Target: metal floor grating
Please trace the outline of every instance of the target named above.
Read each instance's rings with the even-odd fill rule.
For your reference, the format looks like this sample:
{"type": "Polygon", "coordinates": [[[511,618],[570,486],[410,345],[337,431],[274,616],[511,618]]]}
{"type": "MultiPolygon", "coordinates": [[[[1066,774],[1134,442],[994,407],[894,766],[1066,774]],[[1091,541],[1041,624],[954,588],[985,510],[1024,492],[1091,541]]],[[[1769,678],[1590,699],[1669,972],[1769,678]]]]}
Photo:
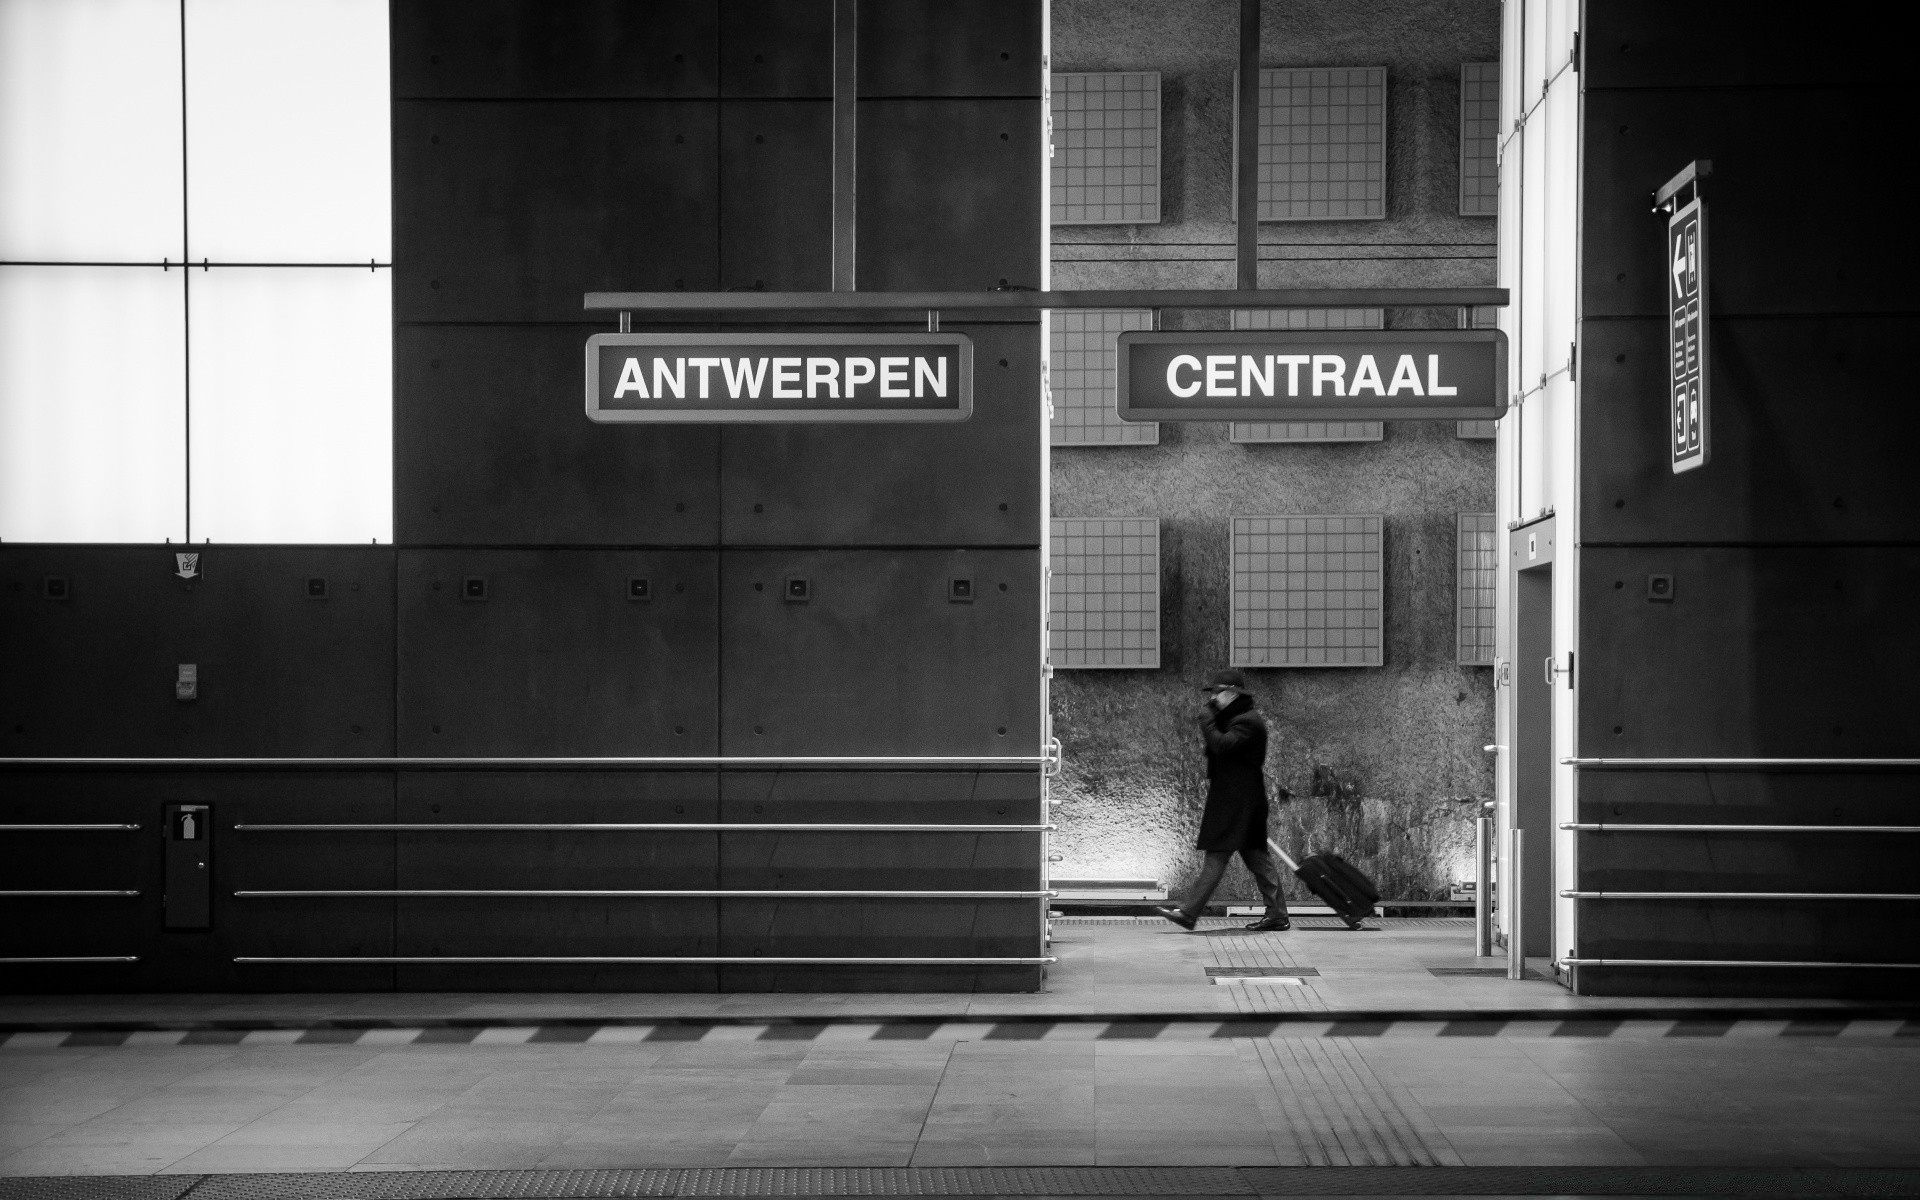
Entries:
{"type": "Polygon", "coordinates": [[[334,1173],[0,1178],[0,1200],[610,1200],[627,1197],[757,1196],[1470,1196],[1627,1195],[1829,1197],[1913,1196],[1920,1193],[1920,1169],[1847,1168],[1354,1166],[1318,1167],[684,1168],[459,1171],[338,1172],[334,1173]]]}

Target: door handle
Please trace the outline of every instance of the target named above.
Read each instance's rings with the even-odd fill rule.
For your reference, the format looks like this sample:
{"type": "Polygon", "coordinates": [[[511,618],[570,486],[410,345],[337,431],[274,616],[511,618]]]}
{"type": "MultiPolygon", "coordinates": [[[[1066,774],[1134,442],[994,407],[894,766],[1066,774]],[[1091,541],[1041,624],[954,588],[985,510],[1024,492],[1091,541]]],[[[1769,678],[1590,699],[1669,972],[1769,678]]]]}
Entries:
{"type": "Polygon", "coordinates": [[[1568,686],[1572,687],[1573,653],[1569,652],[1567,664],[1563,667],[1557,662],[1557,656],[1549,655],[1543,660],[1543,671],[1544,681],[1548,687],[1554,686],[1559,675],[1564,674],[1568,677],[1568,686]]]}

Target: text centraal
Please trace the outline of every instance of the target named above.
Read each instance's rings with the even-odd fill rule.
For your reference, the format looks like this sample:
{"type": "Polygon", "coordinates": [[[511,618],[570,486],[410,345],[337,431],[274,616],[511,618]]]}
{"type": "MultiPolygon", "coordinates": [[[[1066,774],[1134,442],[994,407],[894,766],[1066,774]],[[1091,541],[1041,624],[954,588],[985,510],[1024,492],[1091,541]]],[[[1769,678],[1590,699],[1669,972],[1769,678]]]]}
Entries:
{"type": "Polygon", "coordinates": [[[1206,355],[1204,362],[1194,355],[1182,354],[1173,358],[1166,369],[1166,386],[1175,397],[1188,398],[1204,391],[1208,397],[1301,396],[1303,386],[1309,386],[1311,396],[1407,395],[1444,397],[1457,395],[1457,388],[1440,382],[1440,355],[1428,354],[1424,382],[1413,355],[1401,354],[1386,378],[1373,354],[1358,355],[1350,370],[1347,356],[1331,354],[1206,355]]]}

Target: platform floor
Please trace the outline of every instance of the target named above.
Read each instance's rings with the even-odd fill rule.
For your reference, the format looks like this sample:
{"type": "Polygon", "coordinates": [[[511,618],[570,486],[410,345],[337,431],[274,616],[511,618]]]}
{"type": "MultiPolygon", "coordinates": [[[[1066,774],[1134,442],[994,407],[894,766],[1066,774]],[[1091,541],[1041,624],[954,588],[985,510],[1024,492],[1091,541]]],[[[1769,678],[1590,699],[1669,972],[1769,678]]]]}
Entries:
{"type": "Polygon", "coordinates": [[[401,996],[8,998],[0,1016],[0,1175],[535,1168],[1104,1166],[1142,1168],[1575,1166],[1920,1167],[1920,1020],[1845,1004],[1810,1006],[1788,1019],[1769,1007],[1653,1017],[1644,1006],[1574,999],[1552,982],[1431,972],[1474,967],[1466,928],[1442,921],[1386,922],[1383,932],[1243,936],[1223,921],[1190,936],[1163,924],[1107,919],[1057,922],[1055,988],[1038,996],[401,996]],[[1257,970],[1289,970],[1298,982],[1244,982],[1257,970]]]}
{"type": "MultiPolygon", "coordinates": [[[[730,994],[344,993],[285,995],[0,996],[0,1029],[36,1022],[51,1028],[78,1022],[211,1023],[349,1021],[444,1021],[770,1017],[826,1019],[896,1015],[953,1018],[1129,1015],[1205,1015],[1256,1011],[1297,1012],[1446,1013],[1475,1010],[1580,1012],[1606,1010],[1779,1009],[1783,1001],[1577,997],[1551,979],[1549,963],[1535,959],[1525,982],[1505,979],[1506,958],[1475,959],[1470,918],[1377,918],[1369,932],[1351,932],[1333,918],[1301,917],[1287,934],[1245,934],[1246,918],[1206,918],[1192,934],[1154,917],[1064,917],[1053,920],[1053,953],[1059,957],[1042,992],[1027,994],[734,993],[730,994]],[[1258,967],[1314,969],[1302,984],[1216,985],[1208,968],[1258,967]]],[[[1854,1008],[1845,1001],[1789,1001],[1794,1007],[1854,1008]]]]}

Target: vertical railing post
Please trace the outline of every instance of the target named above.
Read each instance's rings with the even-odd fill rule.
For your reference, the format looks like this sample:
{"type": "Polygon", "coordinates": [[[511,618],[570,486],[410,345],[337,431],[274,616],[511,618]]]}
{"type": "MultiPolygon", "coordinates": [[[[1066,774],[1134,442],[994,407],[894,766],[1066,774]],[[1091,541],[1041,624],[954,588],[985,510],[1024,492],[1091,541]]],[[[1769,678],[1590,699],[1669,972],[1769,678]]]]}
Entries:
{"type": "Polygon", "coordinates": [[[1522,864],[1523,860],[1524,830],[1516,828],[1511,830],[1506,858],[1501,875],[1500,885],[1506,917],[1508,944],[1508,978],[1512,980],[1525,979],[1525,969],[1522,890],[1523,885],[1522,864]]]}
{"type": "Polygon", "coordinates": [[[1493,884],[1492,859],[1493,843],[1495,835],[1493,818],[1484,816],[1476,819],[1475,844],[1476,871],[1474,924],[1476,957],[1491,957],[1493,950],[1492,927],[1492,901],[1491,892],[1493,884]]]}

